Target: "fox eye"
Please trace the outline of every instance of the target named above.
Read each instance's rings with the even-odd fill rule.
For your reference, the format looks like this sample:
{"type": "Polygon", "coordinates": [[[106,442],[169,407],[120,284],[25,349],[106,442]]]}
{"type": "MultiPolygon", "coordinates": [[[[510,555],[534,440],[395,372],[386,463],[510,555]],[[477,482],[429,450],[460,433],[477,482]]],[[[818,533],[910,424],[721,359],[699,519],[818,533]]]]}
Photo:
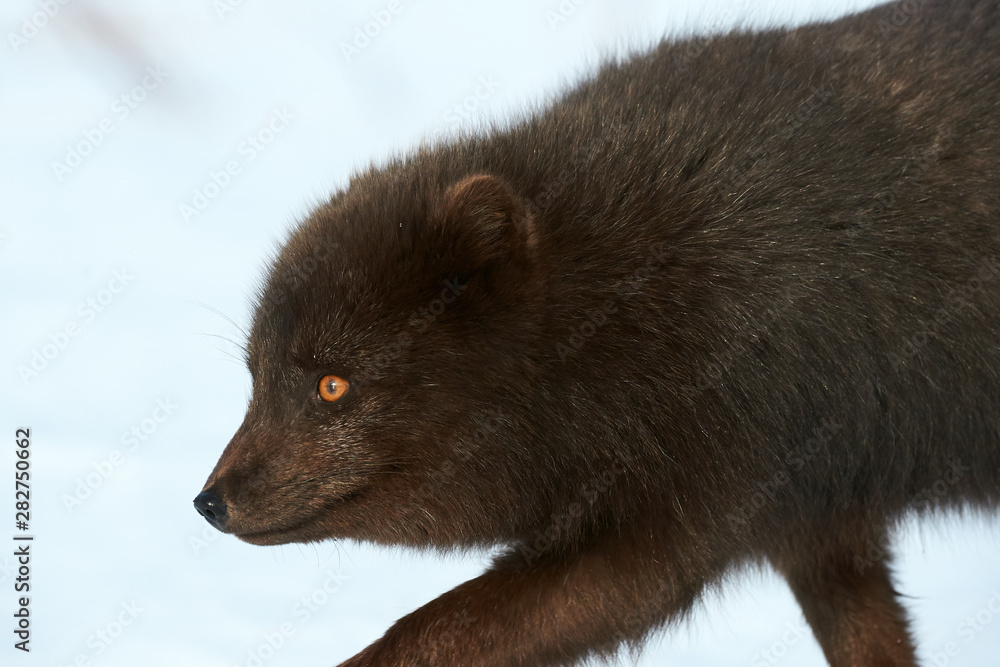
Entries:
{"type": "Polygon", "coordinates": [[[339,400],[347,391],[349,387],[349,381],[335,375],[327,375],[322,377],[319,383],[318,390],[319,397],[328,402],[333,402],[339,400]]]}

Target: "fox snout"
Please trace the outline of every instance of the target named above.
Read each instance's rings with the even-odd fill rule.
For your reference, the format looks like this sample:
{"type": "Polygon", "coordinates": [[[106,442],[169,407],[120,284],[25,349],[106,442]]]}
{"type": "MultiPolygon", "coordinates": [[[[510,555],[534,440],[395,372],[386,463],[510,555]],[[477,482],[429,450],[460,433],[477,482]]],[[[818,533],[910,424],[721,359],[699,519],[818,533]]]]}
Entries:
{"type": "Polygon", "coordinates": [[[227,505],[223,499],[212,487],[203,491],[196,496],[194,500],[194,505],[199,514],[207,520],[212,526],[225,533],[228,522],[228,510],[227,505]]]}

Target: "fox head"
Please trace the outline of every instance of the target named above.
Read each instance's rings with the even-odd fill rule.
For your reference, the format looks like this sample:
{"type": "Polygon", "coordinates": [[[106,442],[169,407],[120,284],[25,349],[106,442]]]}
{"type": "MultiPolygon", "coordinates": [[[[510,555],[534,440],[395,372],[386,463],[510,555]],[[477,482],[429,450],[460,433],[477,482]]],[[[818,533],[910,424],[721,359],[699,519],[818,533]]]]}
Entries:
{"type": "Polygon", "coordinates": [[[525,464],[541,454],[526,448],[532,403],[542,369],[536,347],[545,287],[534,223],[522,199],[501,179],[485,174],[465,175],[442,185],[417,178],[409,182],[384,172],[370,172],[320,208],[292,234],[273,263],[257,302],[246,355],[254,387],[245,417],[194,503],[211,524],[252,544],[277,544],[347,537],[384,543],[436,546],[485,543],[516,531],[518,499],[535,492],[525,464]]]}

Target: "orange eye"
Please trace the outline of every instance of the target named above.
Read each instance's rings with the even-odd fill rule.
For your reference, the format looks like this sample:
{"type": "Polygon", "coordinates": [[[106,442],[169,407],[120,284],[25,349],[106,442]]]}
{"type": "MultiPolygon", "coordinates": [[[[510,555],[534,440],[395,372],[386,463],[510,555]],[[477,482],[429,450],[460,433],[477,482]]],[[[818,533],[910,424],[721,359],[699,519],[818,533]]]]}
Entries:
{"type": "Polygon", "coordinates": [[[349,381],[334,375],[328,375],[323,377],[320,381],[318,389],[319,396],[325,401],[332,402],[339,400],[347,391],[349,387],[349,381]]]}

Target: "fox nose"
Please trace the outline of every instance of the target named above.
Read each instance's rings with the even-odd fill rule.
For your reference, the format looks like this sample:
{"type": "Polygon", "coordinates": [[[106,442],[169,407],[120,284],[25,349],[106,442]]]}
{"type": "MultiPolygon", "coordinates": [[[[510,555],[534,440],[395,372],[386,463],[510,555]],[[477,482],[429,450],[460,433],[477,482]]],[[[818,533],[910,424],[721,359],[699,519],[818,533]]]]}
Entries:
{"type": "Polygon", "coordinates": [[[199,493],[194,500],[194,505],[199,514],[205,518],[211,525],[220,530],[224,530],[226,526],[228,518],[227,506],[221,497],[212,488],[199,493]]]}

